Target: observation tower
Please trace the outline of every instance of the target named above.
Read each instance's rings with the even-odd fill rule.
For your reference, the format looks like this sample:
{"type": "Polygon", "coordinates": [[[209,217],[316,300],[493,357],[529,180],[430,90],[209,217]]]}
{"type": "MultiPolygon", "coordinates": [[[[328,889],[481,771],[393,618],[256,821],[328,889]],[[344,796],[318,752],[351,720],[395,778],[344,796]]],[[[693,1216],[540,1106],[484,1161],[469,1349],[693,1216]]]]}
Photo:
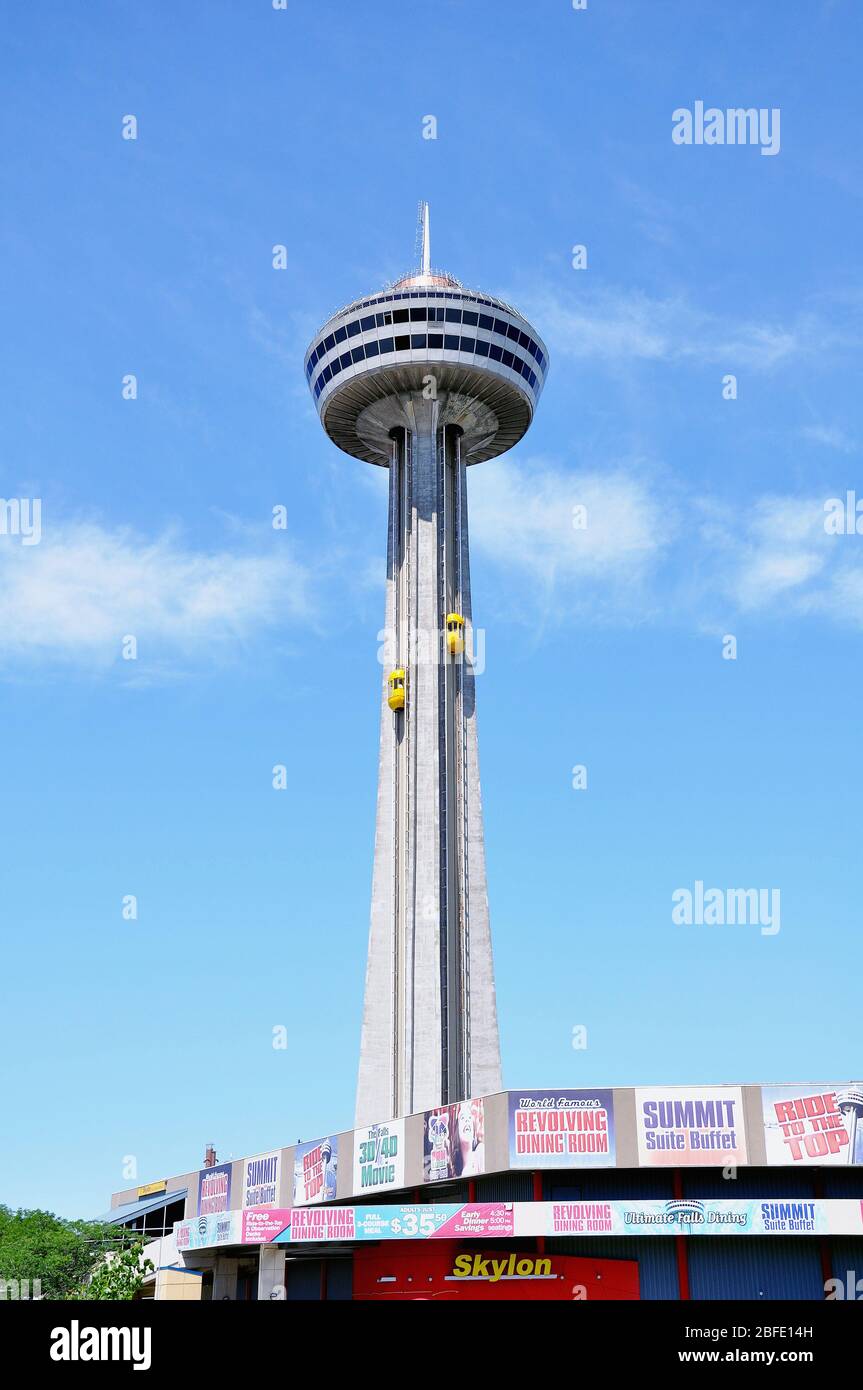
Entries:
{"type": "Polygon", "coordinates": [[[464,287],[453,275],[431,269],[428,204],[421,204],[421,266],[389,287],[340,309],[317,333],[305,357],[305,372],[323,426],[332,441],[347,454],[389,470],[385,665],[382,686],[378,797],[370,929],[355,1123],[360,1126],[498,1091],[502,1084],[486,880],[475,705],[476,656],[473,636],[468,541],[466,468],[504,453],[521,439],[531,423],[548,369],[548,350],[532,326],[505,301],[464,287]]]}

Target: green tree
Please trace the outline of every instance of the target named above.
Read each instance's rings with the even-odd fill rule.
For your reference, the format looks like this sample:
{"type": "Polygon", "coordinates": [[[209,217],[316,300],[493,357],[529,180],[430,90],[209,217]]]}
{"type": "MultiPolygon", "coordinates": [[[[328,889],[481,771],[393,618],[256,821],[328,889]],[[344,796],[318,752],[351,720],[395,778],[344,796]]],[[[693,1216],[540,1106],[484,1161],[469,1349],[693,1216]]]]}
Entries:
{"type": "Polygon", "coordinates": [[[42,1298],[51,1300],[98,1297],[113,1298],[132,1298],[143,1280],[143,1272],[134,1288],[131,1268],[113,1285],[105,1278],[100,1279],[97,1288],[131,1289],[131,1292],[89,1293],[85,1289],[91,1277],[101,1272],[103,1258],[108,1254],[128,1254],[137,1244],[138,1258],[141,1248],[139,1235],[121,1228],[84,1220],[66,1220],[44,1210],[12,1210],[0,1204],[0,1281],[29,1281],[31,1298],[36,1280],[42,1298]]]}
{"type": "Polygon", "coordinates": [[[143,1244],[138,1241],[106,1253],[100,1260],[89,1279],[74,1296],[84,1300],[108,1300],[121,1301],[132,1300],[143,1285],[146,1274],[155,1271],[151,1260],[142,1258],[143,1244]]]}

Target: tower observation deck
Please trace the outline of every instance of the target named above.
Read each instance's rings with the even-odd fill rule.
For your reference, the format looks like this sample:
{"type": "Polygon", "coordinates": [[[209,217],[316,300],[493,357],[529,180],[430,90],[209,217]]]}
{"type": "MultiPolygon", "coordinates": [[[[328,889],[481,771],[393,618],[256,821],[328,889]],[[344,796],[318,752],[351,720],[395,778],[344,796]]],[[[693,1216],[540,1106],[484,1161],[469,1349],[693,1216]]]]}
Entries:
{"type": "Polygon", "coordinates": [[[475,708],[475,667],[468,546],[466,466],[493,458],[518,443],[530,425],[548,371],[548,350],[531,325],[505,301],[463,287],[454,277],[430,268],[428,206],[423,204],[421,267],[384,290],[343,307],[316,335],[305,357],[306,376],[326,433],[346,453],[389,469],[386,629],[372,905],[356,1109],[357,1126],[501,1090],[502,1081],[487,896],[475,708]]]}

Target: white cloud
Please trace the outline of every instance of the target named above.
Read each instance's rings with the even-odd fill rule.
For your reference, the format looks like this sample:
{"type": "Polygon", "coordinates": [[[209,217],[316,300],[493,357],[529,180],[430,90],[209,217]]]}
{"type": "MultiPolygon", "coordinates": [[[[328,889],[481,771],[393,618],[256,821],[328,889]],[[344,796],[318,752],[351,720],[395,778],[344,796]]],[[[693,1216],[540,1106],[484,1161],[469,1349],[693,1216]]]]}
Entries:
{"type": "Polygon", "coordinates": [[[689,360],[726,365],[729,370],[742,367],[767,370],[796,357],[824,351],[830,346],[860,340],[857,331],[839,332],[813,313],[800,315],[790,324],[736,318],[699,309],[682,296],[655,299],[641,292],[618,289],[592,289],[580,287],[563,294],[546,290],[519,298],[532,320],[541,323],[552,354],[590,360],[689,360]]]}
{"type": "Polygon", "coordinates": [[[863,626],[863,536],[831,536],[824,530],[825,497],[766,496],[737,509],[711,498],[684,498],[653,481],[645,468],[629,464],[605,471],[568,472],[549,462],[499,459],[469,472],[470,524],[474,552],[488,557],[497,568],[507,603],[514,584],[525,600],[515,616],[542,623],[548,618],[618,624],[649,619],[723,631],[732,615],[761,617],[768,621],[820,617],[832,622],[863,626]],[[587,507],[587,529],[573,529],[573,508],[580,503],[587,507]],[[675,566],[669,565],[672,541],[675,566]]]}
{"type": "Polygon", "coordinates": [[[825,497],[769,496],[734,514],[702,502],[701,537],[711,550],[713,593],[723,594],[743,613],[786,618],[821,616],[836,623],[863,626],[863,535],[835,536],[825,531],[825,497]]]}
{"type": "Polygon", "coordinates": [[[156,662],[182,655],[183,659],[248,639],[259,627],[306,610],[305,572],[284,550],[284,541],[267,537],[257,553],[226,551],[199,551],[184,545],[176,534],[167,533],[154,540],[141,537],[126,529],[111,530],[89,521],[44,526],[41,544],[25,547],[16,536],[0,537],[0,658],[63,659],[104,667],[119,659],[122,639],[127,633],[137,637],[140,657],[156,662]]]}
{"type": "Polygon", "coordinates": [[[841,429],[835,426],[812,425],[804,427],[801,432],[804,437],[814,443],[845,453],[852,453],[856,451],[856,447],[852,439],[841,429]]]}
{"type": "Polygon", "coordinates": [[[469,471],[469,521],[472,550],[490,559],[497,569],[507,605],[513,583],[530,599],[515,611],[518,619],[526,622],[577,615],[589,621],[638,621],[653,604],[649,591],[652,575],[676,528],[675,510],[670,501],[659,502],[643,474],[622,465],[604,472],[587,471],[569,472],[546,461],[500,458],[469,471]],[[573,525],[582,518],[575,508],[585,508],[586,526],[573,525]]]}

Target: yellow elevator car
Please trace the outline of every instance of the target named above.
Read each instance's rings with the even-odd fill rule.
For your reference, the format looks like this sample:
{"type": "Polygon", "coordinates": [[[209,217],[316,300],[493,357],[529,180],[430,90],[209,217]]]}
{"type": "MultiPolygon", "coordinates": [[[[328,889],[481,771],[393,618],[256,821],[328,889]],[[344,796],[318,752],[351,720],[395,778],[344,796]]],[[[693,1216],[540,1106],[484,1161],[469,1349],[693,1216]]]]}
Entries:
{"type": "Polygon", "coordinates": [[[451,613],[446,616],[446,641],[449,654],[453,656],[463,653],[464,649],[464,619],[460,614],[451,613]]]}
{"type": "Polygon", "coordinates": [[[405,702],[405,670],[400,667],[392,671],[388,679],[388,705],[394,711],[403,710],[405,702]]]}

